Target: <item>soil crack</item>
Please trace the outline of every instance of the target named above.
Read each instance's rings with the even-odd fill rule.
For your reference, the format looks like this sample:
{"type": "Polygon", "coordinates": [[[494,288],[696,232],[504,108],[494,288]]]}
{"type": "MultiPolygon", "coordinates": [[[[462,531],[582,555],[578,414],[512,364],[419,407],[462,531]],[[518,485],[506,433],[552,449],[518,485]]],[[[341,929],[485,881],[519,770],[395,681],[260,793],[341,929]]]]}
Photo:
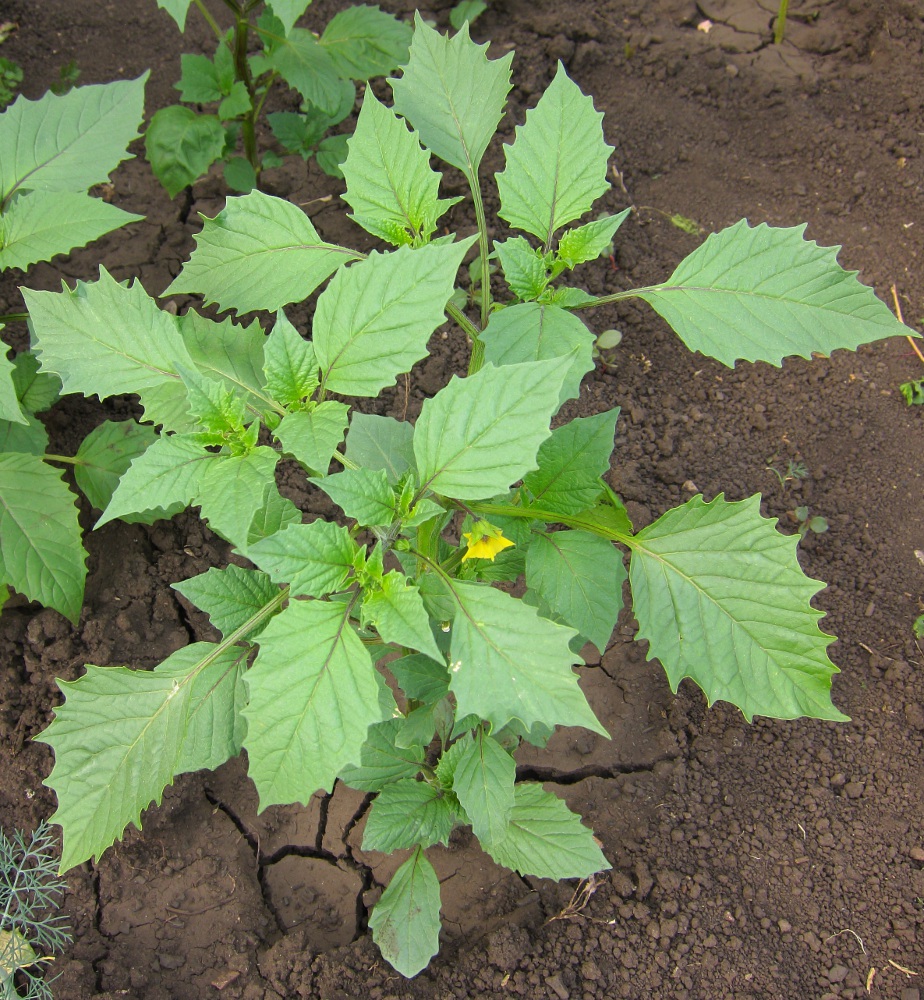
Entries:
{"type": "Polygon", "coordinates": [[[556,768],[531,765],[519,765],[516,770],[516,781],[549,782],[564,785],[571,785],[593,777],[614,779],[621,775],[653,771],[657,764],[678,759],[683,755],[675,753],[660,755],[647,762],[629,762],[616,764],[609,766],[591,764],[569,771],[560,770],[556,768]]]}

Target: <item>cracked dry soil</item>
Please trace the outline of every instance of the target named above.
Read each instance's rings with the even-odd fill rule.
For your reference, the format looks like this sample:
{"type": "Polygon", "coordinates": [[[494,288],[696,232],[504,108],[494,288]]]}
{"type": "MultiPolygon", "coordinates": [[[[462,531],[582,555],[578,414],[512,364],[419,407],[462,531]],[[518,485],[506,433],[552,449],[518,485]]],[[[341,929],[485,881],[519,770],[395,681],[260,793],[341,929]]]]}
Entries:
{"type": "MultiPolygon", "coordinates": [[[[77,940],[56,964],[58,1000],[205,1000],[462,998],[733,1000],[921,1000],[924,966],[924,655],[910,634],[924,591],[921,471],[923,409],[906,409],[896,387],[923,371],[904,340],[825,358],[727,369],[686,351],[650,312],[626,303],[585,318],[599,331],[615,325],[626,333],[608,368],[591,374],[564,418],[623,406],[611,478],[640,527],[697,490],[738,499],[762,491],[764,511],[789,532],[799,504],[828,519],[830,530],[801,543],[805,571],[830,584],[816,599],[836,642],[834,700],[854,720],[847,725],[759,720],[750,727],[726,704],[707,710],[700,692],[686,683],[674,698],[661,671],[632,640],[633,622],[624,612],[605,657],[582,670],[582,684],[613,742],[579,731],[558,732],[547,752],[520,751],[519,776],[548,783],[595,829],[614,868],[572,901],[576,886],[521,878],[494,866],[463,831],[429,854],[442,881],[444,944],[429,970],[407,983],[384,964],[365,931],[368,911],[400,861],[360,850],[367,798],[341,786],[301,807],[257,809],[242,761],[176,781],[157,808],[99,861],[70,872],[67,905],[77,940]],[[809,477],[781,486],[768,466],[803,461],[809,477]]],[[[505,142],[548,83],[558,58],[602,110],[618,176],[601,209],[637,208],[618,234],[616,257],[585,266],[581,279],[596,294],[662,280],[701,239],[670,224],[675,212],[710,232],[744,217],[777,225],[807,224],[811,239],[846,246],[840,258],[889,301],[892,283],[909,323],[924,316],[924,84],[924,8],[918,0],[792,0],[785,43],[771,45],[771,0],[581,0],[564,8],[551,0],[494,0],[473,33],[502,51],[515,47],[514,90],[499,133],[505,142]]],[[[53,678],[75,679],[86,661],[149,667],[192,638],[212,638],[207,621],[168,587],[223,561],[227,550],[194,517],[184,515],[151,528],[113,523],[88,536],[90,571],[84,612],[76,630],[54,612],[13,599],[0,618],[0,824],[29,828],[54,809],[49,748],[32,742],[60,697],[53,678]]],[[[152,70],[146,113],[174,101],[180,51],[209,51],[208,32],[192,10],[185,43],[153,0],[3,1],[2,18],[20,25],[1,53],[25,65],[27,96],[38,97],[72,57],[89,83],[152,70]]],[[[30,287],[55,288],[62,277],[92,279],[101,261],[120,279],[138,276],[151,294],[163,290],[189,254],[199,214],[215,215],[225,191],[215,176],[170,202],[142,160],[132,160],[113,175],[112,201],[147,219],[27,275],[30,287]]],[[[372,240],[343,217],[336,182],[291,163],[268,177],[270,190],[304,206],[325,238],[370,249],[372,240]]],[[[382,412],[411,418],[464,362],[461,335],[448,327],[434,336],[433,355],[378,404],[382,412]]],[[[47,416],[54,452],[72,449],[97,422],[133,415],[131,399],[97,405],[70,398],[47,416]]],[[[331,516],[328,503],[289,469],[282,487],[309,512],[331,516]]],[[[0,282],[0,311],[20,309],[19,273],[0,282]]],[[[341,4],[317,0],[305,23],[321,27],[341,4]]],[[[485,177],[503,164],[498,139],[485,160],[485,177]]],[[[464,204],[449,221],[460,232],[473,224],[464,204]]],[[[450,5],[434,0],[428,11],[445,27],[450,5]]],[[[292,320],[306,330],[311,306],[291,309],[292,320]]],[[[25,328],[7,327],[10,345],[25,346],[25,328]]],[[[387,0],[384,7],[409,16],[411,2],[387,0]]],[[[446,171],[449,193],[461,193],[461,178],[446,171]]]]}

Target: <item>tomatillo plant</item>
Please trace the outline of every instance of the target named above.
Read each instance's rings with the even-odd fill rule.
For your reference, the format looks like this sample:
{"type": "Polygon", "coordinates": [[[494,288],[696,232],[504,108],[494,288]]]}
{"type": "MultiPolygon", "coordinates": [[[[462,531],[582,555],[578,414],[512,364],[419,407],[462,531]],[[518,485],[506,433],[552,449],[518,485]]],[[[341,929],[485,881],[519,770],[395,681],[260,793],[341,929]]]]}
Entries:
{"type": "Polygon", "coordinates": [[[354,220],[395,249],[368,254],[325,242],[299,208],[254,190],[205,223],[196,249],[168,291],[200,294],[223,310],[276,312],[272,328],[162,312],[142,288],[109,277],[58,292],[25,292],[42,368],[61,377],[64,393],[136,393],[158,436],[121,477],[99,523],[189,504],[252,565],[219,567],[174,586],[222,632],[219,642],[195,642],[148,671],[90,665],[79,680],[60,683],[66,699],[41,739],[52,746],[65,869],[104,852],[179,773],[217,766],[245,748],[261,805],[302,802],[338,781],[376,796],[365,819],[363,850],[408,853],[369,919],[374,937],[386,959],[406,977],[421,971],[438,949],[440,892],[427,851],[467,824],[496,862],[525,875],[584,878],[609,864],[591,833],[558,797],[534,783],[516,783],[515,750],[522,739],[542,746],[556,726],[581,726],[605,736],[573,670],[587,641],[603,653],[617,619],[628,574],[639,635],[665,668],[673,690],[689,676],[708,697],[736,704],[746,717],[846,719],[830,700],[833,666],[811,599],[823,585],[802,575],[793,538],[760,515],[758,495],[740,502],[695,497],[636,533],[622,503],[600,478],[609,470],[618,409],[550,426],[593,365],[594,338],[576,311],[620,299],[641,298],[665,318],[689,347],[726,363],[829,352],[906,332],[887,307],[798,229],[738,224],[710,237],[662,283],[596,298],[562,280],[606,249],[627,212],[574,226],[606,189],[608,155],[600,115],[561,68],[504,153],[507,165],[497,176],[502,218],[522,234],[490,244],[479,167],[507,103],[512,53],[494,61],[462,31],[448,39],[418,19],[409,60],[388,107],[367,92],[343,169],[354,220]],[[416,425],[354,410],[352,400],[375,397],[427,354],[428,339],[448,316],[472,341],[469,369],[425,402],[416,425]],[[473,200],[478,236],[432,238],[447,207],[430,154],[463,171],[473,200]],[[298,461],[312,484],[342,508],[342,521],[309,520],[279,493],[274,474],[281,458],[298,461]],[[478,318],[463,313],[452,296],[463,258],[477,239],[482,277],[478,318]],[[283,311],[331,278],[317,299],[309,341],[283,311]],[[507,305],[492,300],[488,268],[495,255],[514,299],[507,305]],[[493,583],[526,582],[522,600],[493,583]]]}
{"type": "Polygon", "coordinates": [[[172,197],[206,173],[213,162],[224,161],[225,180],[232,189],[246,192],[257,186],[262,170],[283,162],[275,152],[258,149],[258,122],[269,91],[279,81],[297,91],[302,100],[300,112],[284,111],[266,115],[271,131],[285,151],[309,159],[313,154],[322,170],[338,178],[346,149],[346,135],[324,136],[353,112],[357,81],[388,73],[406,61],[412,28],[376,6],[350,6],[333,17],[320,37],[294,25],[312,0],[278,0],[270,6],[259,0],[222,0],[233,16],[233,28],[224,33],[203,0],[157,0],[183,31],[190,3],[194,3],[213,31],[218,41],[214,57],[186,54],[181,57],[182,76],[176,86],[185,105],[217,104],[216,113],[200,113],[180,104],[157,110],[146,134],[147,155],[155,174],[172,197]],[[263,49],[250,53],[250,39],[258,39],[263,49]]]}

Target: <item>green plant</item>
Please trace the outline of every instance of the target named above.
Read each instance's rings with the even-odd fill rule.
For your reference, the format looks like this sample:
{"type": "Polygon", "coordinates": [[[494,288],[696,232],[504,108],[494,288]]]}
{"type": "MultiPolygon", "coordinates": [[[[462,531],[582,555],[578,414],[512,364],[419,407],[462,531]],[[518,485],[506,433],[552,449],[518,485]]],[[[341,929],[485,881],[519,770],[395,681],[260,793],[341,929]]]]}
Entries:
{"type": "Polygon", "coordinates": [[[780,0],[776,17],[774,20],[774,44],[780,45],[784,38],[789,2],[789,0],[780,0]]]}
{"type": "Polygon", "coordinates": [[[912,628],[913,633],[916,639],[920,639],[924,638],[924,613],[915,619],[912,628]]]}
{"type": "MultiPolygon", "coordinates": [[[[60,97],[49,93],[34,103],[21,97],[0,116],[0,272],[14,268],[25,271],[31,264],[68,252],[140,217],[86,194],[89,187],[106,180],[117,164],[127,157],[126,146],[135,136],[142,116],[145,78],[80,88],[60,97]]],[[[40,371],[33,353],[26,351],[9,361],[5,348],[0,357],[0,607],[8,594],[8,585],[77,622],[82,602],[86,565],[74,497],[52,462],[78,465],[77,482],[94,503],[103,503],[128,464],[132,444],[154,438],[151,428],[122,429],[122,452],[114,454],[104,446],[106,430],[94,431],[74,457],[47,455],[48,436],[37,416],[56,401],[61,382],[54,376],[40,371]]],[[[0,324],[25,319],[26,314],[0,315],[0,324]]]]}
{"type": "Polygon", "coordinates": [[[828,531],[829,526],[827,521],[824,517],[818,516],[810,516],[810,509],[806,506],[798,506],[790,513],[798,527],[799,538],[803,538],[810,532],[817,534],[821,534],[828,531]]]}
{"type": "Polygon", "coordinates": [[[59,96],[63,96],[68,93],[77,85],[81,72],[75,60],[70,60],[60,68],[58,79],[51,84],[50,89],[52,93],[59,96]]]}
{"type": "Polygon", "coordinates": [[[54,961],[53,953],[63,950],[72,940],[65,918],[57,914],[67,884],[57,876],[58,859],[55,842],[46,823],[42,822],[28,839],[18,830],[9,838],[0,828],[0,1000],[51,1000],[50,986],[42,974],[42,966],[54,961]]]}
{"type": "Polygon", "coordinates": [[[5,108],[13,99],[17,90],[23,79],[23,72],[20,65],[6,58],[0,57],[0,109],[5,108]]]}
{"type": "Polygon", "coordinates": [[[182,55],[182,77],[176,86],[185,104],[218,104],[216,113],[201,114],[181,104],[163,108],[154,115],[145,137],[147,156],[156,175],[172,197],[199,178],[217,161],[224,161],[225,180],[232,189],[247,192],[257,186],[263,169],[282,163],[276,152],[258,150],[257,125],[270,89],[278,80],[297,91],[302,100],[300,112],[282,111],[266,115],[270,130],[284,150],[308,160],[313,154],[322,170],[339,178],[347,136],[325,134],[352,113],[356,94],[355,82],[391,72],[406,60],[412,32],[410,26],[374,6],[350,6],[334,16],[320,36],[293,26],[312,0],[278,0],[271,6],[259,0],[222,0],[235,19],[232,29],[225,34],[202,0],[158,0],[158,5],[168,11],[182,31],[192,1],[217,36],[215,56],[182,55]],[[256,36],[263,46],[259,53],[249,54],[249,42],[256,36]]]}
{"type": "Polygon", "coordinates": [[[775,456],[768,461],[767,470],[775,474],[780,484],[781,489],[785,489],[786,482],[806,479],[809,474],[808,469],[804,462],[798,459],[789,459],[783,470],[778,469],[775,464],[777,458],[775,456]]]}
{"type": "Polygon", "coordinates": [[[802,575],[793,538],[760,515],[758,495],[738,502],[696,496],[636,533],[621,499],[606,484],[619,409],[550,425],[592,366],[595,338],[576,311],[632,297],[650,303],[689,347],[727,364],[844,349],[906,331],[885,306],[836,262],[836,251],[803,240],[803,230],[739,224],[710,237],[662,283],[596,298],[564,279],[606,250],[628,212],[576,225],[608,187],[602,117],[561,68],[504,153],[507,166],[496,176],[502,218],[521,234],[490,242],[479,167],[506,105],[512,53],[492,62],[464,28],[449,40],[417,19],[410,58],[388,108],[367,91],[343,169],[354,220],[395,249],[365,255],[324,241],[300,208],[257,191],[232,199],[199,233],[198,246],[167,292],[198,293],[221,310],[276,312],[271,328],[162,311],[138,284],[120,284],[107,275],[59,293],[25,291],[38,357],[68,391],[101,397],[133,391],[159,433],[118,482],[99,522],[191,506],[252,565],[213,568],[174,587],[208,615],[223,638],[180,649],[150,671],[90,665],[77,681],[59,683],[66,699],[41,739],[52,746],[64,869],[104,852],[179,773],[217,766],[245,748],[262,807],[307,800],[338,780],[376,796],[365,818],[363,849],[409,852],[372,913],[369,926],[385,958],[407,977],[423,969],[439,946],[439,883],[424,851],[467,824],[498,863],[539,877],[586,878],[608,865],[590,830],[553,794],[517,778],[514,752],[522,739],[543,746],[556,726],[580,726],[606,736],[572,670],[586,641],[605,651],[629,580],[638,631],[676,689],[684,677],[752,716],[846,718],[831,702],[832,665],[811,599],[823,585],[802,575]],[[427,354],[428,339],[448,316],[472,343],[468,370],[426,401],[415,425],[351,408],[357,399],[373,399],[427,354]],[[478,236],[432,238],[447,207],[431,153],[462,171],[470,189],[478,236]],[[274,473],[280,460],[294,461],[343,512],[342,522],[310,520],[278,492],[274,473]],[[315,306],[310,342],[287,319],[284,307],[311,294],[330,277],[315,306]],[[476,239],[478,298],[455,295],[456,276],[476,239]],[[494,299],[492,255],[510,291],[508,304],[494,299]],[[523,599],[493,584],[526,583],[523,599]]]}
{"type": "Polygon", "coordinates": [[[908,406],[909,405],[924,405],[924,378],[904,383],[900,385],[900,390],[908,406]]]}

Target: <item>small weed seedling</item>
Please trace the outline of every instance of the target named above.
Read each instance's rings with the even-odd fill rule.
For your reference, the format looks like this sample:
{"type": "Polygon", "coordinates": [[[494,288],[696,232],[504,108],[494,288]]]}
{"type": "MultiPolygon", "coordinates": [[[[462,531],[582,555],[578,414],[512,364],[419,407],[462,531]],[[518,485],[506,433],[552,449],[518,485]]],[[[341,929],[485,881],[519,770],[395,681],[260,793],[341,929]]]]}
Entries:
{"type": "Polygon", "coordinates": [[[900,391],[908,406],[915,405],[924,405],[924,378],[904,383],[900,385],[900,391]]]}
{"type": "Polygon", "coordinates": [[[818,516],[810,516],[810,509],[806,506],[798,506],[789,514],[794,520],[798,527],[798,533],[800,538],[804,538],[809,532],[816,534],[821,534],[828,531],[829,526],[827,521],[824,517],[818,516]]]}
{"type": "Polygon", "coordinates": [[[773,473],[778,479],[781,489],[785,490],[787,483],[805,479],[808,477],[809,473],[807,466],[801,460],[795,459],[788,460],[784,469],[781,470],[775,465],[776,459],[775,457],[768,461],[767,470],[773,473]]]}
{"type": "Polygon", "coordinates": [[[10,838],[0,829],[0,1000],[51,1000],[52,992],[43,972],[54,959],[54,953],[62,951],[72,940],[65,918],[57,914],[67,884],[57,874],[58,859],[55,841],[44,821],[29,838],[17,831],[10,838]]]}
{"type": "MultiPolygon", "coordinates": [[[[74,496],[52,463],[74,465],[78,485],[96,506],[104,505],[130,461],[129,453],[139,454],[154,438],[153,428],[132,424],[105,424],[91,432],[74,457],[47,455],[48,435],[37,415],[54,405],[62,384],[56,376],[41,371],[33,352],[25,351],[12,360],[0,352],[0,608],[8,595],[8,585],[77,622],[82,604],[86,565],[74,496]]],[[[21,97],[0,116],[0,272],[10,269],[26,270],[33,264],[73,250],[141,217],[87,195],[87,188],[106,180],[118,163],[127,158],[126,146],[136,137],[142,117],[145,77],[135,80],[77,88],[60,97],[49,93],[34,103],[21,97]]],[[[25,314],[0,315],[0,330],[5,322],[27,319],[25,314]]]]}
{"type": "Polygon", "coordinates": [[[154,115],[145,139],[148,158],[156,175],[172,197],[206,173],[213,162],[224,161],[225,180],[232,189],[247,192],[257,186],[262,170],[282,163],[277,153],[258,149],[257,125],[270,89],[279,81],[296,90],[302,99],[300,111],[282,111],[266,115],[269,126],[283,150],[308,160],[313,154],[322,170],[338,178],[346,150],[347,135],[325,135],[353,112],[357,82],[388,73],[406,61],[412,28],[376,6],[350,6],[333,17],[320,37],[293,25],[312,0],[278,0],[271,7],[260,0],[222,0],[235,19],[230,32],[223,32],[203,0],[158,0],[158,5],[170,12],[182,32],[192,1],[215,33],[217,44],[214,56],[182,55],[182,76],[177,86],[186,105],[216,105],[216,112],[203,114],[181,104],[161,109],[154,115]],[[250,39],[256,37],[263,44],[260,53],[249,53],[250,39]]]}
{"type": "Polygon", "coordinates": [[[65,870],[107,850],[180,773],[216,767],[245,748],[262,807],[305,802],[338,781],[375,797],[362,819],[362,850],[406,853],[368,920],[383,955],[403,976],[418,974],[439,948],[440,884],[426,853],[466,825],[496,862],[526,876],[587,879],[609,865],[590,829],[542,784],[516,781],[515,750],[523,740],[543,747],[557,726],[578,726],[608,736],[579,687],[580,650],[588,643],[605,652],[628,579],[638,631],[676,688],[685,677],[752,717],[845,719],[831,701],[832,665],[811,599],[822,586],[799,567],[796,542],[761,515],[759,495],[737,502],[695,496],[638,532],[608,484],[618,408],[550,426],[592,367],[595,339],[579,311],[626,299],[641,299],[662,316],[688,346],[725,364],[826,353],[906,332],[887,307],[836,263],[836,251],[803,239],[803,229],[739,223],[711,236],[660,283],[595,298],[572,282],[572,272],[606,250],[629,211],[579,224],[608,186],[602,116],[560,68],[505,150],[506,167],[495,176],[501,216],[517,234],[491,242],[482,191],[481,161],[505,110],[512,53],[491,61],[464,28],[450,40],[417,19],[409,59],[387,107],[368,90],[342,167],[353,220],[390,247],[367,254],[325,241],[299,207],[254,190],[205,221],[197,247],[167,292],[199,294],[222,310],[275,313],[270,327],[161,310],[140,285],[101,278],[60,292],[25,291],[38,357],[69,393],[138,395],[153,440],[119,479],[98,523],[194,506],[244,560],[174,584],[183,597],[206,612],[223,638],[183,647],[151,670],[89,665],[78,680],[59,683],[66,698],[41,739],[52,746],[65,870]],[[467,370],[425,401],[416,424],[364,412],[354,403],[375,398],[427,355],[429,338],[448,318],[472,345],[467,370]],[[478,229],[475,237],[433,236],[448,207],[431,155],[459,169],[467,181],[478,229]],[[278,462],[298,463],[310,483],[343,511],[339,520],[309,519],[277,490],[278,462]],[[315,302],[310,340],[288,320],[284,308],[311,295],[330,278],[315,302]],[[477,242],[477,300],[455,295],[460,268],[477,242]]]}

